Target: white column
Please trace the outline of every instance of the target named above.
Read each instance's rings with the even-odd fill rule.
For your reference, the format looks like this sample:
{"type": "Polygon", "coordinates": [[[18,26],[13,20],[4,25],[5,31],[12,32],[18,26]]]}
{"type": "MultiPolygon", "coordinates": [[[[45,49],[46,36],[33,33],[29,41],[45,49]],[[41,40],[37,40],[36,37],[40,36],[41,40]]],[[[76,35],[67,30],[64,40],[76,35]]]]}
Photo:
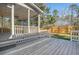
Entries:
{"type": "Polygon", "coordinates": [[[12,5],[11,10],[11,33],[10,40],[14,34],[14,5],[12,5]]]}
{"type": "Polygon", "coordinates": [[[40,32],[40,13],[38,16],[38,32],[40,32]]]}
{"type": "Polygon", "coordinates": [[[28,33],[30,33],[30,9],[28,9],[28,33]]]}
{"type": "Polygon", "coordinates": [[[12,19],[12,35],[14,35],[14,5],[12,5],[12,15],[11,13],[12,19]]]}

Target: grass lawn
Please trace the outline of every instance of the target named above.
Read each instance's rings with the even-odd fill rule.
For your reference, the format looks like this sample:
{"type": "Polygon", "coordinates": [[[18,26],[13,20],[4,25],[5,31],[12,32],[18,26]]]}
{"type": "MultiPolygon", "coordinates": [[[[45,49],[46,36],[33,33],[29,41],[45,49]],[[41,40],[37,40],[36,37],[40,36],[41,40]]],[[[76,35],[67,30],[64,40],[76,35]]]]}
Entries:
{"type": "Polygon", "coordinates": [[[59,35],[55,34],[50,36],[53,38],[63,39],[66,40],[70,40],[69,36],[59,35]]]}

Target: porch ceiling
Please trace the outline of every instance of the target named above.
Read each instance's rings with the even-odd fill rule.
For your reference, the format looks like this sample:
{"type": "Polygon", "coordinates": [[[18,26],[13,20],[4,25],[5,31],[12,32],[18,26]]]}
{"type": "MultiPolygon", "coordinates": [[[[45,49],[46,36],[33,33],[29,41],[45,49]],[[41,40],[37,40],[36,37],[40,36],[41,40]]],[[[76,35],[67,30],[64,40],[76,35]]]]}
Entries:
{"type": "MultiPolygon", "coordinates": [[[[28,15],[28,9],[25,8],[17,4],[15,4],[15,11],[14,9],[15,13],[15,16],[19,18],[20,19],[27,19],[28,15]]],[[[11,4],[0,4],[0,16],[11,16],[11,9],[6,6],[11,4]]],[[[30,16],[32,17],[38,14],[36,13],[32,11],[31,11],[30,15],[31,14],[30,16]]]]}

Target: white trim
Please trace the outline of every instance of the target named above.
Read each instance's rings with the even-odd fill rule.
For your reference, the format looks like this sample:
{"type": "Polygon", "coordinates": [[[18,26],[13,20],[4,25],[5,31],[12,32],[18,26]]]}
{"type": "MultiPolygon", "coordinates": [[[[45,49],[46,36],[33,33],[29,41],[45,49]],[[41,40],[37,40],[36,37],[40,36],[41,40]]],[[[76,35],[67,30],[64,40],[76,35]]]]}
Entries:
{"type": "Polygon", "coordinates": [[[30,9],[28,9],[28,33],[30,33],[30,9]]]}

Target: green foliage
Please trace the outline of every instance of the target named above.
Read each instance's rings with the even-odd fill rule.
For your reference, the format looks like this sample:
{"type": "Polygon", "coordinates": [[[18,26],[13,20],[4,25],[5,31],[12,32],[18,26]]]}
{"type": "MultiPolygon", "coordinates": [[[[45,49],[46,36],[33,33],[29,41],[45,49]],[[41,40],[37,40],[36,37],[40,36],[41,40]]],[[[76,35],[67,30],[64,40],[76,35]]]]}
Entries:
{"type": "Polygon", "coordinates": [[[76,4],[71,4],[69,7],[70,11],[71,9],[72,14],[75,14],[72,12],[76,12],[77,16],[79,16],[79,6],[76,4]]]}
{"type": "Polygon", "coordinates": [[[56,8],[53,12],[53,16],[56,17],[58,16],[58,10],[56,8]]]}
{"type": "MultiPolygon", "coordinates": [[[[74,22],[75,19],[73,19],[74,13],[74,11],[77,15],[78,18],[79,16],[79,6],[76,4],[71,4],[69,7],[69,8],[71,11],[71,22],[74,22]]],[[[78,21],[78,20],[77,19],[77,21],[78,21]]]]}
{"type": "Polygon", "coordinates": [[[54,16],[48,15],[48,23],[50,24],[54,24],[56,20],[55,20],[54,16]]]}
{"type": "Polygon", "coordinates": [[[32,20],[31,19],[30,24],[33,25],[37,26],[38,24],[38,20],[32,20]]]}
{"type": "Polygon", "coordinates": [[[15,25],[19,25],[20,23],[20,21],[16,19],[15,21],[15,25]]]}
{"type": "Polygon", "coordinates": [[[50,9],[51,8],[48,8],[45,4],[41,3],[37,4],[36,4],[44,13],[48,14],[50,9]]]}
{"type": "Polygon", "coordinates": [[[61,39],[66,40],[70,40],[70,37],[58,35],[56,33],[55,35],[51,35],[51,37],[61,39]]]}
{"type": "MultiPolygon", "coordinates": [[[[56,20],[55,17],[59,16],[58,15],[58,10],[55,9],[53,12],[53,15],[55,16],[49,15],[50,11],[50,7],[49,9],[45,4],[41,3],[37,3],[39,4],[35,4],[45,13],[46,19],[44,19],[46,20],[42,19],[44,16],[41,17],[42,20],[41,21],[41,27],[46,26],[47,27],[49,25],[54,24],[56,20]]],[[[36,22],[35,20],[34,22],[36,22]]]]}

